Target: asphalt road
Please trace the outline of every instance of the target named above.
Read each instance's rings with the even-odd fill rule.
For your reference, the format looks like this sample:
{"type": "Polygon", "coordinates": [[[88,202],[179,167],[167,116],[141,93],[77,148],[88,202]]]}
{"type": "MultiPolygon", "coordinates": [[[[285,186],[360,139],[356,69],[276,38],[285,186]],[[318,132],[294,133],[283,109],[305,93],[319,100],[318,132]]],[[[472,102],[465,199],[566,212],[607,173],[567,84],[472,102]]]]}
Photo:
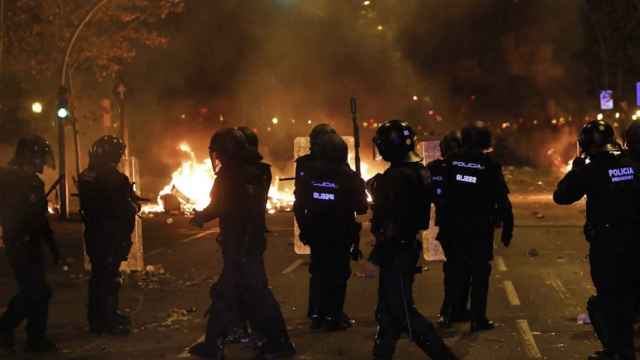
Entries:
{"type": "MultiPolygon", "coordinates": [[[[513,243],[509,250],[496,245],[488,316],[499,325],[496,330],[471,336],[465,323],[446,335],[446,340],[463,359],[584,359],[599,347],[590,326],[575,323],[577,315],[584,312],[586,300],[593,291],[586,260],[587,247],[581,233],[584,204],[563,208],[553,205],[548,196],[516,196],[514,200],[517,226],[513,243]]],[[[214,240],[217,230],[215,222],[202,230],[191,228],[183,217],[168,218],[164,215],[144,220],[145,263],[154,267],[152,273],[128,275],[122,295],[122,305],[133,315],[135,332],[127,338],[97,337],[88,334],[85,320],[86,277],[81,266],[81,225],[77,223],[54,224],[70,266],[68,271],[52,268],[50,279],[56,293],[52,304],[50,332],[64,352],[46,359],[173,359],[187,357],[183,351],[201,336],[204,328],[203,314],[209,304],[208,287],[221,271],[220,252],[214,240]]],[[[355,328],[339,333],[312,332],[306,319],[308,268],[307,258],[293,253],[293,219],[291,213],[269,216],[269,244],[266,260],[272,288],[280,303],[298,352],[297,359],[370,359],[375,331],[374,313],[377,281],[357,276],[361,264],[354,264],[354,275],[349,284],[346,310],[357,323],[355,328]]],[[[425,263],[426,270],[418,277],[415,285],[416,301],[420,310],[434,321],[442,299],[442,280],[441,263],[425,263]]],[[[0,262],[0,307],[5,306],[15,288],[5,260],[0,262]]],[[[423,359],[427,357],[405,339],[398,346],[397,359],[423,359]]],[[[254,352],[240,345],[227,348],[227,359],[251,359],[254,352]]],[[[370,246],[371,238],[364,230],[363,245],[370,246]]],[[[21,333],[18,341],[25,340],[21,333]]]]}

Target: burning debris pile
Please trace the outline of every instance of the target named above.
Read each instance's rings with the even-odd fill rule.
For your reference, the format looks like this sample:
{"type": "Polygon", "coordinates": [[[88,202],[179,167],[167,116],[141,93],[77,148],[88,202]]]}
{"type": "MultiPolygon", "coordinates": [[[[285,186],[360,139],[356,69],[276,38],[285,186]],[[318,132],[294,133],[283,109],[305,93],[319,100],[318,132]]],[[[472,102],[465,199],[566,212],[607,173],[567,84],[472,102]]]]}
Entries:
{"type": "MultiPolygon", "coordinates": [[[[182,162],[181,166],[172,174],[170,182],[158,194],[156,203],[143,206],[142,213],[148,215],[156,213],[180,213],[188,215],[206,208],[210,202],[210,192],[216,178],[210,158],[199,162],[190,146],[183,142],[178,149],[188,155],[188,159],[182,162]]],[[[294,198],[292,191],[279,191],[277,181],[275,186],[270,187],[266,211],[270,214],[282,211],[291,211],[293,206],[294,198]]]]}

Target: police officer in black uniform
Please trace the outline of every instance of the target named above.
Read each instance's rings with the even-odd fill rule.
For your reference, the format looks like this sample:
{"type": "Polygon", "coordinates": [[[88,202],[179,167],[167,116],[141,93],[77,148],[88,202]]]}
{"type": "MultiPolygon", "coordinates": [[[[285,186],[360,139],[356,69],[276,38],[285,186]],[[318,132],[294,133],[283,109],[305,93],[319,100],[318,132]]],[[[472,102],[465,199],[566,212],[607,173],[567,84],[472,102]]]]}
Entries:
{"type": "Polygon", "coordinates": [[[78,177],[78,187],[81,213],[85,227],[84,235],[86,251],[91,263],[91,276],[88,289],[88,320],[91,332],[95,334],[128,335],[130,331],[130,319],[119,311],[119,293],[122,283],[120,268],[122,262],[127,260],[132,245],[131,236],[135,226],[135,217],[139,210],[138,198],[128,177],[117,169],[127,146],[118,138],[108,135],[100,138],[93,145],[89,154],[89,166],[78,177]]]}
{"type": "Polygon", "coordinates": [[[375,360],[385,360],[392,359],[398,339],[404,333],[434,360],[457,359],[436,332],[432,323],[419,313],[413,301],[413,285],[422,248],[420,232],[428,228],[433,190],[429,171],[422,165],[420,157],[415,153],[415,133],[407,124],[398,120],[391,120],[380,126],[377,131],[374,142],[380,154],[391,166],[382,174],[377,176],[370,186],[375,205],[371,222],[371,229],[376,239],[374,248],[369,256],[368,273],[374,273],[379,269],[378,305],[376,312],[378,327],[373,354],[375,360]]]}
{"type": "Polygon", "coordinates": [[[40,353],[57,351],[56,345],[46,337],[48,319],[49,303],[53,293],[46,280],[46,266],[42,251],[43,244],[49,247],[55,264],[59,263],[60,255],[47,217],[48,207],[43,182],[37,174],[42,174],[45,166],[56,168],[50,146],[46,140],[39,136],[29,136],[19,140],[14,157],[8,167],[0,168],[0,223],[2,227],[6,254],[16,279],[18,292],[11,300],[5,312],[0,317],[0,348],[10,352],[15,352],[14,330],[26,319],[27,342],[25,351],[40,353]]]}
{"type": "MultiPolygon", "coordinates": [[[[305,174],[309,163],[321,157],[321,153],[320,149],[324,136],[328,134],[336,134],[336,130],[329,125],[324,123],[315,126],[309,134],[310,144],[309,154],[303,155],[295,160],[296,165],[295,170],[295,188],[299,188],[299,179],[305,174]]],[[[315,289],[317,280],[310,271],[309,288],[309,299],[307,317],[312,320],[321,318],[320,311],[313,296],[318,293],[315,289]]],[[[303,221],[304,215],[304,210],[294,202],[293,210],[296,221],[301,232],[302,233],[301,221],[303,221]]]]}
{"type": "MultiPolygon", "coordinates": [[[[554,201],[559,204],[566,205],[574,203],[587,196],[587,204],[585,236],[590,246],[589,257],[592,278],[597,294],[589,300],[587,306],[592,324],[603,346],[603,350],[592,355],[588,359],[613,359],[620,360],[635,359],[632,324],[638,274],[637,269],[639,209],[640,179],[637,164],[619,151],[619,147],[615,144],[613,127],[603,121],[593,121],[586,124],[580,133],[579,144],[584,155],[574,159],[572,170],[560,181],[554,194],[554,201]]],[[[627,142],[636,142],[629,136],[627,142]]]]}
{"type": "Polygon", "coordinates": [[[201,212],[197,213],[192,221],[194,225],[199,226],[219,217],[221,231],[219,241],[222,248],[223,260],[223,271],[218,280],[211,288],[212,304],[210,308],[205,340],[193,346],[190,351],[193,355],[223,360],[224,342],[230,331],[237,323],[238,313],[248,316],[251,328],[266,339],[260,350],[260,355],[265,359],[275,359],[293,356],[296,352],[290,340],[280,308],[269,287],[264,265],[263,255],[266,248],[265,228],[266,184],[266,173],[258,152],[250,148],[241,132],[235,129],[227,128],[217,131],[212,137],[209,148],[213,164],[217,160],[221,163],[212,193],[211,204],[201,212]],[[239,312],[228,310],[240,307],[239,312]]]}
{"type": "MultiPolygon", "coordinates": [[[[449,168],[444,191],[444,200],[442,206],[441,226],[447,231],[449,252],[446,257],[453,274],[451,298],[458,299],[467,291],[468,281],[470,274],[471,300],[471,332],[494,329],[494,324],[486,318],[487,301],[493,254],[493,236],[496,225],[502,225],[501,240],[505,247],[510,246],[513,230],[513,213],[508,196],[509,192],[500,165],[486,153],[491,147],[491,133],[484,123],[478,122],[464,128],[461,133],[463,150],[450,156],[447,164],[449,168]]],[[[449,312],[455,311],[450,307],[449,312]]]]}
{"type": "Polygon", "coordinates": [[[348,165],[348,147],[342,138],[335,133],[325,134],[319,149],[320,156],[306,163],[304,173],[299,177],[295,191],[297,209],[303,213],[298,218],[301,231],[300,237],[303,243],[311,247],[311,259],[310,272],[314,282],[312,289],[315,293],[310,295],[316,307],[312,317],[312,329],[324,328],[330,331],[343,330],[351,326],[350,320],[343,314],[348,279],[351,274],[350,259],[360,260],[359,235],[361,228],[355,217],[355,213],[365,214],[367,210],[367,202],[364,182],[348,165]]]}
{"type": "MultiPolygon", "coordinates": [[[[442,158],[430,162],[427,167],[432,176],[434,192],[434,202],[436,209],[436,216],[435,223],[439,228],[438,234],[436,238],[440,243],[446,257],[452,256],[451,246],[452,241],[447,233],[447,229],[443,225],[447,222],[439,220],[442,216],[442,204],[444,197],[445,184],[449,169],[448,162],[451,156],[461,151],[462,144],[459,132],[453,131],[443,137],[440,143],[440,150],[442,158]]],[[[451,270],[451,262],[445,261],[443,265],[444,281],[444,299],[441,307],[439,325],[446,328],[450,327],[453,322],[470,320],[470,314],[467,307],[469,296],[469,276],[465,276],[463,284],[460,284],[462,289],[458,301],[451,300],[451,293],[454,285],[452,283],[454,276],[451,270]]]]}
{"type": "MultiPolygon", "coordinates": [[[[250,343],[256,344],[255,343],[260,341],[261,339],[251,333],[248,322],[249,320],[247,314],[242,313],[243,306],[239,303],[235,311],[237,315],[236,325],[234,325],[232,330],[229,331],[229,334],[225,340],[225,344],[250,343]]],[[[240,126],[236,129],[241,132],[245,138],[248,146],[257,152],[259,147],[259,139],[256,133],[248,127],[244,126],[240,126]]],[[[265,198],[268,199],[268,190],[271,186],[272,178],[271,168],[269,164],[262,162],[260,164],[263,168],[265,183],[267,191],[265,193],[265,198]]],[[[268,232],[265,225],[265,231],[268,232]]]]}

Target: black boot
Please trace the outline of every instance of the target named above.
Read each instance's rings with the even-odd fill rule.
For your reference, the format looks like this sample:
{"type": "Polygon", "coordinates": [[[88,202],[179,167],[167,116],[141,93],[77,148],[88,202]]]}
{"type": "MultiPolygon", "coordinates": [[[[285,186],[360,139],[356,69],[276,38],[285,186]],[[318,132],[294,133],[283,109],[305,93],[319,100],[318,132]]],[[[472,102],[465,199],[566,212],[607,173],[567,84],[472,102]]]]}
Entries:
{"type": "Polygon", "coordinates": [[[58,350],[57,346],[51,341],[45,337],[39,338],[28,338],[27,343],[25,347],[25,352],[30,353],[50,353],[57,352],[58,350]]]}
{"type": "Polygon", "coordinates": [[[296,354],[296,350],[293,344],[286,335],[276,341],[267,341],[261,348],[257,359],[272,360],[290,358],[296,354]]]}
{"type": "Polygon", "coordinates": [[[192,346],[188,351],[191,355],[203,358],[218,360],[224,360],[224,339],[219,339],[211,343],[204,342],[200,342],[192,346]]]}
{"type": "Polygon", "coordinates": [[[487,319],[483,319],[483,320],[476,321],[472,321],[470,330],[472,333],[484,331],[487,331],[495,329],[495,324],[491,321],[487,319]]]}
{"type": "Polygon", "coordinates": [[[417,346],[424,352],[432,359],[437,360],[458,360],[458,358],[448,347],[437,334],[433,333],[433,336],[415,336],[414,340],[417,346]]]}
{"type": "Polygon", "coordinates": [[[374,344],[373,355],[374,360],[391,360],[395,351],[397,342],[400,334],[393,333],[391,329],[387,329],[380,326],[378,326],[374,344]]]}
{"type": "Polygon", "coordinates": [[[316,313],[317,314],[312,314],[310,318],[311,320],[310,329],[313,330],[317,330],[321,329],[324,325],[324,317],[323,317],[316,313]]]}
{"type": "Polygon", "coordinates": [[[110,335],[117,336],[128,336],[130,333],[130,329],[128,325],[123,323],[118,319],[117,314],[117,295],[113,296],[108,296],[105,300],[105,307],[104,312],[106,319],[103,333],[110,335]]]}
{"type": "Polygon", "coordinates": [[[7,353],[11,354],[15,353],[15,336],[13,332],[14,331],[2,331],[4,332],[0,332],[0,351],[3,351],[7,353]]]}
{"type": "Polygon", "coordinates": [[[325,317],[325,322],[324,324],[325,330],[332,332],[335,331],[343,331],[348,329],[353,326],[352,322],[346,314],[342,314],[334,316],[325,317]]]}

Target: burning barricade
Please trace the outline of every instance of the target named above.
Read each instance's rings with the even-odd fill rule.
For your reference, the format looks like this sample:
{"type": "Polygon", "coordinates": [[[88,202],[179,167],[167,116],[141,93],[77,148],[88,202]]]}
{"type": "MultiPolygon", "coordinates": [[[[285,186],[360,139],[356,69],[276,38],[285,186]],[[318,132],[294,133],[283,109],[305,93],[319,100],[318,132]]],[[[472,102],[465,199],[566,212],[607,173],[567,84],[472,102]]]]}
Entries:
{"type": "MultiPolygon", "coordinates": [[[[199,162],[189,144],[183,143],[177,148],[188,156],[181,164],[179,168],[172,173],[171,180],[158,194],[156,203],[144,205],[141,214],[149,216],[156,213],[184,214],[189,215],[206,208],[210,202],[210,192],[216,178],[210,158],[199,162]]],[[[268,199],[265,211],[271,214],[284,211],[292,211],[294,199],[293,191],[278,191],[278,181],[275,185],[271,187],[268,194],[268,199]]]]}

